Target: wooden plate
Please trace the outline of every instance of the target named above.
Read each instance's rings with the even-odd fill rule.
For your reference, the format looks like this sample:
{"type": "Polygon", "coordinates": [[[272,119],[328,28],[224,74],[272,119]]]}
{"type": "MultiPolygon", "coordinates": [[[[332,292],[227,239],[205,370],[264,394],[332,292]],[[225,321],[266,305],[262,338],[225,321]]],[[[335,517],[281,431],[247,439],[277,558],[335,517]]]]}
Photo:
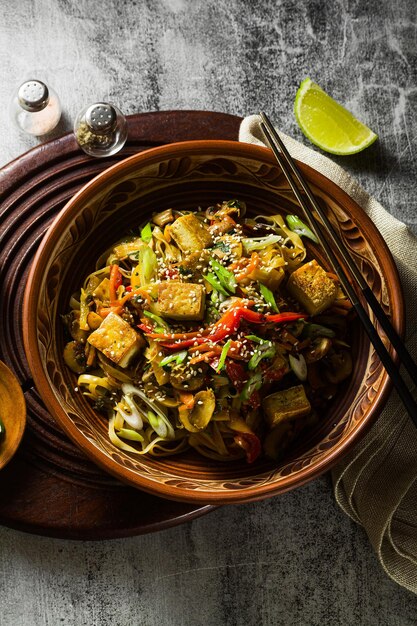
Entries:
{"type": "MultiPolygon", "coordinates": [[[[64,336],[60,315],[67,310],[71,294],[79,290],[80,278],[94,270],[97,258],[118,240],[150,218],[152,213],[166,209],[191,210],[198,206],[206,207],[226,198],[238,198],[247,204],[248,215],[272,215],[276,213],[298,213],[299,209],[289,186],[270,150],[263,147],[223,140],[204,140],[178,143],[156,148],[129,158],[108,169],[89,183],[66,205],[42,242],[28,280],[24,304],[24,336],[26,353],[38,388],[48,408],[71,439],[95,462],[119,479],[155,495],[196,504],[219,504],[248,502],[285,492],[315,478],[334,464],[357,442],[382,409],[391,385],[388,376],[367,337],[358,324],[350,325],[349,343],[352,347],[353,369],[351,378],[345,381],[327,408],[321,410],[316,426],[303,432],[288,452],[275,462],[261,456],[253,465],[236,459],[233,463],[219,463],[189,450],[178,455],[157,458],[130,454],[115,447],[108,438],[108,420],[97,412],[77,390],[77,379],[63,363],[64,336]]],[[[369,285],[401,334],[403,326],[404,310],[396,267],[388,248],[372,222],[360,207],[334,183],[313,169],[301,164],[301,168],[328,217],[357,263],[369,285]]],[[[324,262],[320,248],[312,254],[324,262]]]]}
{"type": "Polygon", "coordinates": [[[70,442],[45,408],[34,387],[23,349],[21,322],[23,291],[32,259],[43,236],[51,221],[68,200],[90,179],[117,161],[150,147],[182,140],[205,139],[237,139],[240,118],[220,113],[188,111],[173,111],[129,116],[129,141],[121,152],[108,159],[94,159],[86,156],[78,147],[71,133],[33,149],[0,170],[0,287],[3,298],[0,313],[0,357],[16,375],[24,390],[28,413],[28,426],[18,453],[0,474],[0,524],[39,534],[78,539],[98,539],[120,537],[155,531],[184,522],[210,511],[215,507],[171,502],[124,486],[97,468],[70,442]]]}

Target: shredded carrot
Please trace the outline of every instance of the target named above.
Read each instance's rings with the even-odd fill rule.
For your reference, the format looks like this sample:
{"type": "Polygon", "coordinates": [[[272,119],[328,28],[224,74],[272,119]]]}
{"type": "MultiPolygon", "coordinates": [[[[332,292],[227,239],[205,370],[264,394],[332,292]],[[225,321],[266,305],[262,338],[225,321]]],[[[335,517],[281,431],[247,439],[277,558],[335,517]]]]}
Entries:
{"type": "Polygon", "coordinates": [[[103,318],[107,317],[110,313],[116,313],[114,314],[120,315],[123,310],[123,306],[112,306],[108,307],[102,307],[97,311],[99,315],[103,318]]]}
{"type": "Polygon", "coordinates": [[[193,346],[189,348],[189,352],[191,353],[196,352],[201,352],[214,351],[220,353],[223,349],[219,346],[215,345],[211,345],[208,343],[202,343],[204,344],[200,344],[197,346],[193,346]]]}
{"type": "Polygon", "coordinates": [[[184,392],[179,392],[179,398],[185,407],[186,409],[190,410],[194,407],[195,399],[194,395],[192,393],[184,392]]]}
{"type": "Polygon", "coordinates": [[[212,351],[205,352],[191,359],[189,362],[192,365],[198,363],[202,361],[208,360],[214,356],[216,356],[216,351],[212,350],[212,351]]]}
{"type": "Polygon", "coordinates": [[[249,264],[243,269],[243,271],[235,275],[235,277],[238,282],[248,277],[256,268],[259,264],[260,260],[259,255],[255,252],[253,252],[251,256],[249,264]]]}
{"type": "Polygon", "coordinates": [[[140,295],[146,300],[149,305],[151,304],[151,298],[147,291],[141,288],[136,289],[136,290],[126,293],[126,295],[112,303],[114,307],[115,306],[122,306],[136,295],[140,295]]]}
{"type": "Polygon", "coordinates": [[[245,267],[250,260],[251,259],[245,258],[247,257],[243,257],[231,263],[228,267],[229,270],[234,271],[241,268],[245,267]]]}
{"type": "Polygon", "coordinates": [[[110,280],[109,284],[110,300],[112,304],[117,301],[117,289],[122,281],[122,276],[120,272],[118,264],[112,264],[110,270],[110,280]]]}
{"type": "Polygon", "coordinates": [[[134,292],[130,292],[118,300],[113,303],[113,306],[122,306],[128,301],[135,295],[134,292]]]}
{"type": "MultiPolygon", "coordinates": [[[[217,357],[221,354],[223,347],[218,345],[213,345],[208,343],[205,343],[190,347],[188,351],[191,353],[198,352],[213,352],[217,357]]],[[[239,352],[242,346],[242,343],[237,341],[232,341],[229,348],[228,357],[237,360],[248,360],[239,354],[239,352]]]]}

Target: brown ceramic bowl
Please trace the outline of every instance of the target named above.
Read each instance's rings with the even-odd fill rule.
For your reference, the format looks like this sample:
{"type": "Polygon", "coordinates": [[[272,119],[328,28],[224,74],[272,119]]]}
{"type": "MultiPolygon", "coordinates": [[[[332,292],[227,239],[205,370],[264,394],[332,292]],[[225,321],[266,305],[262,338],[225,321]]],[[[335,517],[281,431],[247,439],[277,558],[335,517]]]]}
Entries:
{"type": "MultiPolygon", "coordinates": [[[[233,197],[245,200],[252,214],[298,211],[287,183],[270,151],[261,147],[226,141],[196,141],[169,145],[137,154],[111,167],[82,188],[68,203],[55,220],[41,244],[32,267],[26,290],[24,308],[24,336],[26,353],[38,389],[48,409],[67,434],[93,461],[121,480],[141,489],[167,498],[198,503],[232,503],[253,501],[284,492],[318,476],[339,460],[360,438],[382,409],[390,388],[388,377],[368,340],[357,326],[353,329],[354,374],[341,390],[321,419],[320,425],[303,437],[280,463],[262,460],[250,466],[244,462],[216,463],[190,452],[162,459],[136,457],[113,447],[107,436],[107,420],[93,410],[80,394],[74,392],[76,377],[63,365],[64,338],[60,315],[68,310],[70,294],[78,289],[82,279],[93,269],[97,258],[114,242],[148,218],[152,212],[168,208],[193,209],[233,197]]],[[[396,266],[384,241],[370,220],[351,198],[327,178],[301,163],[301,168],[376,295],[399,332],[403,333],[404,307],[396,266]]]]}

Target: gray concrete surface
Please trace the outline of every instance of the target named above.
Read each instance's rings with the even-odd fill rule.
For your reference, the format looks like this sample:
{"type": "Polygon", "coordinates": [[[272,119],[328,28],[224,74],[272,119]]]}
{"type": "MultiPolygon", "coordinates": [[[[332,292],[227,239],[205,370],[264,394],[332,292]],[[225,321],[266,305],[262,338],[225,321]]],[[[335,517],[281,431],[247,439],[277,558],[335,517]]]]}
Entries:
{"type": "MultiPolygon", "coordinates": [[[[413,227],[417,227],[416,211],[417,7],[415,0],[305,0],[153,0],[18,0],[10,3],[0,0],[0,96],[0,166],[37,143],[9,124],[7,104],[14,88],[28,75],[36,75],[56,88],[64,104],[62,130],[69,129],[76,112],[87,103],[103,99],[115,102],[127,113],[178,108],[219,110],[243,115],[265,109],[284,131],[307,143],[294,121],[292,106],[298,83],[308,74],[381,136],[377,144],[357,157],[337,158],[389,211],[413,227]]],[[[78,543],[31,536],[0,527],[0,626],[127,626],[268,625],[299,626],[411,626],[417,624],[417,598],[391,582],[382,571],[364,533],[338,510],[332,496],[330,479],[326,476],[296,491],[263,503],[224,508],[189,524],[149,536],[98,543],[78,543]]]]}

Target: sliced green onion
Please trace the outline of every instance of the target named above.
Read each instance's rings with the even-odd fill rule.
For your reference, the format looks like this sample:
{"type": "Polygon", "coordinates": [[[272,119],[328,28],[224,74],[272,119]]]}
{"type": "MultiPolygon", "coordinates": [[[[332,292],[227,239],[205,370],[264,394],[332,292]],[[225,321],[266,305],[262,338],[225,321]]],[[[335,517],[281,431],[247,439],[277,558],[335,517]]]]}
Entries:
{"type": "Polygon", "coordinates": [[[129,429],[122,428],[117,430],[116,429],[116,434],[120,437],[128,440],[144,442],[144,437],[137,432],[137,431],[129,429]]]}
{"type": "Polygon", "coordinates": [[[243,402],[245,402],[249,400],[253,393],[261,388],[263,383],[262,379],[262,375],[259,371],[251,377],[245,384],[242,390],[240,397],[243,402]]]}
{"type": "Polygon", "coordinates": [[[169,324],[161,317],[149,311],[145,310],[143,312],[144,315],[154,321],[158,326],[163,328],[167,330],[171,329],[170,328],[169,324]]]}
{"type": "Polygon", "coordinates": [[[287,215],[286,218],[287,224],[290,230],[301,236],[306,236],[318,245],[319,241],[316,236],[310,228],[296,215],[287,215]]]}
{"type": "Polygon", "coordinates": [[[210,263],[220,283],[224,289],[232,293],[235,293],[237,284],[235,276],[232,272],[228,270],[220,263],[216,259],[210,258],[210,263]]]}
{"type": "Polygon", "coordinates": [[[168,429],[166,424],[164,420],[151,411],[147,411],[147,418],[149,423],[155,432],[162,438],[166,438],[168,434],[168,429]]]}
{"type": "Polygon", "coordinates": [[[248,253],[253,251],[262,249],[268,246],[282,241],[282,237],[278,235],[269,235],[265,237],[253,238],[246,238],[241,241],[243,245],[245,252],[248,253]]]}
{"type": "Polygon", "coordinates": [[[148,246],[143,246],[139,252],[139,272],[140,284],[143,288],[144,285],[148,284],[153,276],[157,266],[157,259],[155,254],[152,249],[148,246]]]}
{"type": "Polygon", "coordinates": [[[159,405],[159,403],[155,400],[151,400],[147,397],[143,391],[133,385],[129,383],[123,383],[122,386],[122,392],[125,396],[130,394],[130,396],[135,395],[139,397],[148,408],[152,410],[163,419],[167,419],[167,416],[165,407],[159,405]]]}
{"type": "Polygon", "coordinates": [[[266,302],[271,308],[274,312],[279,313],[279,309],[276,303],[275,298],[272,291],[264,285],[265,284],[260,283],[260,290],[261,294],[266,302]]]}
{"type": "Polygon", "coordinates": [[[307,365],[304,356],[300,354],[296,357],[290,354],[289,359],[290,366],[292,370],[298,379],[303,382],[307,380],[307,365]]]}
{"type": "Polygon", "coordinates": [[[224,367],[227,355],[232,343],[230,339],[229,339],[224,346],[223,346],[218,365],[215,372],[219,373],[224,367]]]}
{"type": "Polygon", "coordinates": [[[147,416],[150,425],[161,438],[164,439],[175,440],[175,432],[167,416],[166,416],[158,411],[157,410],[155,405],[155,413],[152,411],[148,411],[147,416]]]}
{"type": "Polygon", "coordinates": [[[230,295],[226,290],[221,284],[216,275],[212,273],[209,273],[204,275],[204,277],[211,285],[215,290],[219,292],[228,297],[230,295]]]}
{"type": "Polygon", "coordinates": [[[264,343],[266,340],[262,338],[255,335],[246,335],[245,338],[252,341],[256,343],[264,343]]]}
{"type": "Polygon", "coordinates": [[[274,345],[269,341],[263,341],[256,349],[249,362],[248,365],[249,370],[254,370],[259,364],[262,359],[267,358],[271,358],[275,355],[276,349],[274,345]]]}
{"type": "Polygon", "coordinates": [[[186,359],[187,355],[187,351],[185,350],[165,357],[160,361],[159,366],[164,367],[171,363],[175,361],[175,362],[178,366],[180,364],[186,359]]]}
{"type": "Polygon", "coordinates": [[[140,236],[143,242],[148,243],[151,241],[152,237],[152,233],[151,224],[148,222],[141,230],[140,236]]]}
{"type": "Polygon", "coordinates": [[[123,406],[128,408],[126,410],[120,406],[120,402],[117,406],[117,410],[123,418],[126,423],[133,429],[138,430],[142,430],[143,426],[143,412],[141,408],[137,406],[131,395],[125,392],[122,399],[123,406]]]}

